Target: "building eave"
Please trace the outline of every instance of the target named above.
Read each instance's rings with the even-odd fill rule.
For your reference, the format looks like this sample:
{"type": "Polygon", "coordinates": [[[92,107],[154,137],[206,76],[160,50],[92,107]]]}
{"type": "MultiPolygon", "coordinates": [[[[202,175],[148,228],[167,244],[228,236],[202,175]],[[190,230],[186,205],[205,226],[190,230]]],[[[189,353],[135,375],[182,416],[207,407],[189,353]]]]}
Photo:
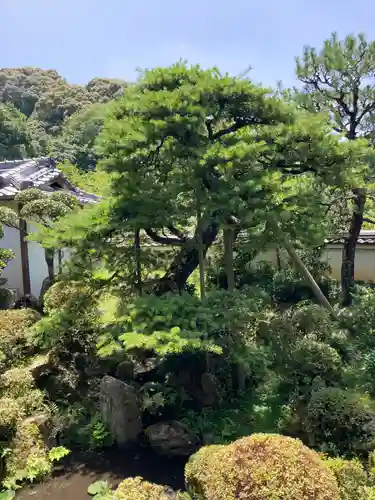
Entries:
{"type": "Polygon", "coordinates": [[[102,198],[78,188],[71,183],[56,166],[55,160],[50,157],[35,158],[20,160],[0,162],[0,202],[12,201],[19,192],[29,188],[36,188],[46,192],[52,192],[55,190],[52,184],[59,183],[61,187],[76,197],[81,204],[98,203],[102,198]]]}

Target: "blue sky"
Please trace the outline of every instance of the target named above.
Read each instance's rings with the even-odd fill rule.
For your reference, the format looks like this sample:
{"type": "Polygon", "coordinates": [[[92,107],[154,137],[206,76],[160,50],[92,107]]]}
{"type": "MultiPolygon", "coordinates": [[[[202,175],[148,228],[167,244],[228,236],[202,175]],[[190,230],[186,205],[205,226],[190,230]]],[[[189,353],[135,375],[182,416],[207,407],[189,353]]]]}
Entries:
{"type": "Polygon", "coordinates": [[[96,76],[116,77],[135,80],[137,67],[144,68],[170,64],[181,58],[206,67],[215,65],[232,74],[239,74],[249,66],[253,68],[250,75],[255,81],[274,86],[279,79],[286,85],[294,84],[294,59],[306,44],[319,47],[332,31],[336,30],[341,35],[363,32],[370,38],[375,39],[375,0],[265,0],[261,1],[245,0],[186,0],[0,0],[1,40],[0,67],[37,66],[46,69],[55,69],[72,83],[84,83],[96,76]]]}

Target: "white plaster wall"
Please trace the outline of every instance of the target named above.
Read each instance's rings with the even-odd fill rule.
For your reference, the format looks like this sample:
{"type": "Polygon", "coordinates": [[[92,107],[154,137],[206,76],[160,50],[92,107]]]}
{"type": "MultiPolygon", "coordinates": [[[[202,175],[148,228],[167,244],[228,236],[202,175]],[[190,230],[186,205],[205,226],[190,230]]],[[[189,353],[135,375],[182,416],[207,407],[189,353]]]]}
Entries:
{"type": "Polygon", "coordinates": [[[8,264],[0,276],[7,279],[6,287],[12,289],[16,290],[17,294],[22,295],[23,293],[23,285],[22,272],[20,248],[20,235],[18,230],[12,228],[4,227],[4,237],[0,241],[0,248],[5,248],[10,249],[14,252],[15,256],[8,264]]]}
{"type": "MultiPolygon", "coordinates": [[[[356,250],[355,269],[355,280],[371,281],[375,282],[375,245],[359,245],[356,250]]],[[[332,245],[327,247],[322,256],[322,260],[328,263],[331,268],[331,276],[339,281],[341,274],[342,250],[342,245],[332,245]]],[[[276,266],[277,260],[275,250],[270,250],[257,256],[255,261],[263,260],[271,262],[276,266]]],[[[285,262],[285,250],[281,252],[282,259],[282,263],[285,262]]]]}
{"type": "MultiPolygon", "coordinates": [[[[29,264],[30,276],[31,294],[38,298],[40,294],[41,288],[43,281],[48,275],[48,269],[45,261],[45,257],[44,250],[37,242],[33,242],[29,241],[28,246],[29,264]]],[[[37,230],[32,225],[28,224],[28,229],[27,227],[29,233],[35,232],[37,230]]]]}
{"type": "MultiPolygon", "coordinates": [[[[360,245],[356,247],[355,270],[355,280],[371,281],[375,281],[375,245],[360,245]]],[[[332,245],[325,250],[325,257],[332,269],[332,276],[337,279],[340,279],[342,256],[342,246],[338,245],[332,245]]]]}

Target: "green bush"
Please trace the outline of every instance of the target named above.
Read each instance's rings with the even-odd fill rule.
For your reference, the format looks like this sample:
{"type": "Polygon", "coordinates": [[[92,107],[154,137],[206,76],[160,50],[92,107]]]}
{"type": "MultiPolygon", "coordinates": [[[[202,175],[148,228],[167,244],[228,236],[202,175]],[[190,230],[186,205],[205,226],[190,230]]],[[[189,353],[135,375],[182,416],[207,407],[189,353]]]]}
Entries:
{"type": "Polygon", "coordinates": [[[336,478],[340,492],[340,500],[367,499],[367,476],[362,465],[359,460],[345,460],[341,458],[331,458],[324,461],[325,465],[332,471],[336,478]]]}
{"type": "Polygon", "coordinates": [[[44,443],[39,430],[36,424],[25,421],[18,424],[16,434],[11,444],[11,453],[6,461],[6,467],[7,475],[3,484],[6,488],[15,489],[20,482],[27,480],[31,482],[44,476],[50,473],[52,469],[52,463],[49,459],[47,447],[44,443]]]}
{"type": "Polygon", "coordinates": [[[44,297],[44,309],[46,313],[50,313],[53,311],[72,306],[77,302],[79,302],[82,297],[89,294],[89,290],[83,283],[74,281],[65,282],[61,281],[55,283],[49,288],[44,297]]]}
{"type": "Polygon", "coordinates": [[[366,396],[337,388],[323,388],[313,393],[307,408],[306,419],[304,423],[305,431],[311,445],[323,451],[338,455],[352,456],[366,452],[373,447],[375,432],[375,419],[374,404],[366,396]]]}
{"type": "Polygon", "coordinates": [[[310,337],[306,336],[296,342],[295,346],[291,348],[289,358],[286,363],[286,374],[291,384],[309,388],[316,377],[319,377],[329,384],[338,383],[342,375],[342,371],[343,367],[341,358],[338,352],[328,344],[320,342],[310,337]]]}
{"type": "Polygon", "coordinates": [[[6,437],[16,428],[17,422],[24,418],[26,415],[25,411],[20,402],[12,398],[6,397],[2,397],[0,400],[0,436],[6,437]]]}
{"type": "Polygon", "coordinates": [[[240,357],[247,340],[255,338],[256,326],[269,299],[263,292],[254,290],[246,292],[215,292],[208,294],[204,301],[187,293],[180,295],[168,295],[160,297],[146,296],[138,298],[132,303],[127,305],[124,316],[117,320],[117,337],[104,336],[99,343],[99,353],[108,354],[110,349],[123,348],[129,351],[139,349],[151,350],[160,355],[177,354],[187,351],[202,351],[206,350],[218,353],[227,348],[228,354],[234,361],[240,357]]]}
{"type": "Polygon", "coordinates": [[[256,434],[249,437],[243,438],[229,445],[204,447],[191,457],[185,468],[185,477],[188,491],[198,500],[234,500],[242,497],[248,500],[261,500],[271,498],[279,498],[285,500],[339,500],[339,490],[334,476],[324,465],[318,454],[306,447],[298,440],[278,435],[256,434]]]}
{"type": "Polygon", "coordinates": [[[13,368],[0,375],[0,393],[5,396],[17,398],[27,395],[34,387],[34,380],[32,375],[28,369],[24,368],[13,368]]]}
{"type": "Polygon", "coordinates": [[[41,391],[35,388],[34,380],[30,372],[27,368],[13,368],[0,375],[0,434],[7,435],[13,430],[18,422],[24,418],[30,416],[36,411],[45,410],[44,395],[41,391]]]}
{"type": "Polygon", "coordinates": [[[150,483],[144,480],[140,477],[126,479],[120,483],[114,494],[115,500],[168,500],[172,497],[168,492],[168,488],[163,486],[150,483]]]}
{"type": "Polygon", "coordinates": [[[88,358],[95,350],[95,343],[99,326],[99,315],[96,297],[84,286],[78,282],[67,283],[63,282],[57,282],[46,293],[44,298],[45,310],[48,314],[37,323],[32,329],[32,341],[35,346],[42,349],[52,349],[55,358],[64,359],[70,362],[76,353],[82,353],[88,358]]]}
{"type": "Polygon", "coordinates": [[[21,309],[19,310],[0,310],[0,368],[2,364],[5,368],[21,361],[26,356],[32,353],[32,347],[29,338],[29,328],[40,319],[40,315],[36,311],[29,309],[21,309]]]}

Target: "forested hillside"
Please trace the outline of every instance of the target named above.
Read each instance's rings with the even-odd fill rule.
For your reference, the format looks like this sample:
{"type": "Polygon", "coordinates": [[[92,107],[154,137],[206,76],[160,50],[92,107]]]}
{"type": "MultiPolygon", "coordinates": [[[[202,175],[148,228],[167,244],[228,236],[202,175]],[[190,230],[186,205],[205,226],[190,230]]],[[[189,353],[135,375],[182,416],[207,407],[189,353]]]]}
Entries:
{"type": "Polygon", "coordinates": [[[93,141],[102,125],[107,104],[121,95],[128,84],[124,81],[104,78],[95,78],[83,86],[69,83],[54,70],[44,70],[37,68],[6,68],[0,70],[0,160],[52,154],[60,160],[68,160],[87,170],[95,165],[96,157],[93,148],[93,141]]]}

